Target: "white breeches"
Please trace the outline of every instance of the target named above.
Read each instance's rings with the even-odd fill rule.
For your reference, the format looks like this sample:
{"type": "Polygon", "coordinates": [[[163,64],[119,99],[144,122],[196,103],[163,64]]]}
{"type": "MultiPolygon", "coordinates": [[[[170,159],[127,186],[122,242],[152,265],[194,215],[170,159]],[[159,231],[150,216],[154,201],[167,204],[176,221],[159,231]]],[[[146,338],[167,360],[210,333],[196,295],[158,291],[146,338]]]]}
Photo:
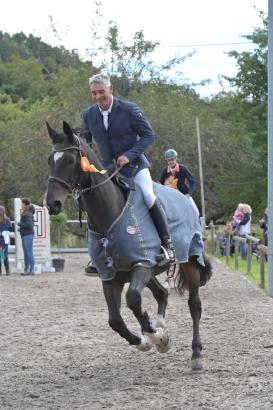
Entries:
{"type": "Polygon", "coordinates": [[[144,200],[149,210],[153,206],[156,199],[156,197],[153,191],[153,182],[151,178],[150,172],[148,168],[146,168],[139,171],[134,178],[135,185],[141,190],[144,198],[144,200]]]}

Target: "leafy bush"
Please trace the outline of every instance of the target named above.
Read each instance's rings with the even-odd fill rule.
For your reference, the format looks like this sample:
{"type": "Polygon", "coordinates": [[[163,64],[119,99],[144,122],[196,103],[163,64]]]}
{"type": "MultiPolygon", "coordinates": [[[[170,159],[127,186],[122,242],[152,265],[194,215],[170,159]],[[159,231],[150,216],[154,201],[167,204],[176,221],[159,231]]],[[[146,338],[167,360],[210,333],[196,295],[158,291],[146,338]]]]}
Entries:
{"type": "Polygon", "coordinates": [[[66,224],[67,222],[67,214],[65,212],[61,212],[57,215],[51,215],[50,218],[51,222],[55,224],[55,223],[58,224],[66,224]]]}

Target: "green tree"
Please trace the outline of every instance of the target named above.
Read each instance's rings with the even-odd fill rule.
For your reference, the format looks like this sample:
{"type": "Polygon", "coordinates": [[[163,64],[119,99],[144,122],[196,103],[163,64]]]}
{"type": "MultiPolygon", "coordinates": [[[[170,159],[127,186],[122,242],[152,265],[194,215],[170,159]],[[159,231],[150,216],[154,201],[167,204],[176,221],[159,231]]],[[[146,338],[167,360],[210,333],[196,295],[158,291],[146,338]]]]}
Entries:
{"type": "Polygon", "coordinates": [[[236,88],[235,95],[236,106],[240,115],[244,117],[245,126],[251,138],[249,143],[255,153],[255,164],[247,176],[246,174],[244,180],[251,178],[252,190],[247,183],[244,192],[250,201],[255,204],[254,207],[259,207],[259,213],[262,214],[263,210],[267,203],[267,93],[267,48],[268,18],[260,11],[260,16],[262,21],[263,27],[254,29],[252,34],[244,37],[252,41],[256,46],[252,52],[245,52],[239,53],[233,49],[228,55],[236,59],[238,70],[237,75],[233,78],[229,78],[230,84],[236,88]]]}
{"type": "Polygon", "coordinates": [[[268,23],[268,17],[265,17],[264,13],[260,12],[260,16],[264,27],[255,29],[251,35],[242,36],[251,41],[257,46],[252,52],[239,52],[235,50],[230,51],[228,55],[236,59],[238,71],[234,78],[224,77],[229,80],[232,86],[237,87],[237,93],[244,98],[250,100],[260,103],[267,100],[267,45],[268,23]]]}
{"type": "MultiPolygon", "coordinates": [[[[88,77],[103,69],[111,74],[117,96],[137,102],[150,120],[157,136],[156,143],[147,153],[151,160],[153,177],[157,181],[165,162],[163,156],[165,149],[172,147],[179,152],[180,160],[189,166],[198,181],[199,177],[195,117],[199,117],[201,131],[207,217],[215,219],[231,213],[238,202],[248,202],[255,207],[263,192],[262,185],[265,179],[265,169],[262,159],[266,151],[266,145],[262,142],[266,135],[263,99],[258,100],[249,95],[243,95],[241,91],[227,94],[222,93],[211,100],[203,100],[182,77],[170,80],[168,73],[188,56],[172,60],[159,67],[154,64],[150,56],[158,44],[147,41],[142,32],[135,33],[130,46],[120,40],[117,26],[111,22],[106,42],[104,63],[96,68],[91,61],[83,63],[75,53],[68,52],[61,47],[50,47],[33,36],[26,36],[22,33],[12,36],[0,33],[0,77],[5,79],[0,85],[1,112],[0,117],[0,150],[6,154],[1,156],[0,174],[1,178],[0,195],[0,202],[8,206],[13,197],[25,195],[31,197],[34,202],[42,203],[48,176],[47,158],[52,148],[45,126],[45,120],[49,121],[53,127],[60,130],[64,119],[74,126],[80,125],[82,111],[90,102],[90,95],[88,85],[88,77]]],[[[68,202],[69,215],[76,214],[75,205],[68,202]]],[[[200,205],[200,188],[198,184],[195,198],[200,205]]]]}

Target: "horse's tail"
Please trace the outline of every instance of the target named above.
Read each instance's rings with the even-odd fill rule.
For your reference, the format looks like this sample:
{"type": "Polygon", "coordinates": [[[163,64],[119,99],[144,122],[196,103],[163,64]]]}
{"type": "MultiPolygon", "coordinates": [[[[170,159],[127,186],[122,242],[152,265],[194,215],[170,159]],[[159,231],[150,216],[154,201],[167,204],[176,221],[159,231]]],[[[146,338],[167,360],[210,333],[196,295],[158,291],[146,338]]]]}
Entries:
{"type": "Polygon", "coordinates": [[[203,253],[203,258],[205,266],[201,265],[197,262],[200,270],[200,286],[204,286],[210,279],[212,275],[212,266],[210,261],[208,257],[203,253]]]}
{"type": "MultiPolygon", "coordinates": [[[[196,256],[191,257],[190,260],[194,267],[197,267],[200,273],[200,286],[204,286],[209,280],[211,278],[212,272],[212,266],[210,261],[207,256],[203,253],[203,258],[205,266],[201,265],[198,261],[196,256]]],[[[183,269],[183,264],[180,264],[180,267],[178,272],[175,277],[175,287],[177,291],[181,296],[187,288],[188,290],[188,286],[187,277],[184,272],[183,269]]]]}

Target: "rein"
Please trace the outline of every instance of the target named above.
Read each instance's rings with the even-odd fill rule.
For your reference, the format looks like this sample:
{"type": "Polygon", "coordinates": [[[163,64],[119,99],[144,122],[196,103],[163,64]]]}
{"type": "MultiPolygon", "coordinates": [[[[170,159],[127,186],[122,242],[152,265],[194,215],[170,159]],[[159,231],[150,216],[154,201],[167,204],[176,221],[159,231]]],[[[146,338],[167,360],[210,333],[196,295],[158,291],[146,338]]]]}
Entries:
{"type": "MultiPolygon", "coordinates": [[[[125,165],[121,165],[121,166],[116,168],[114,172],[104,180],[102,182],[92,185],[92,183],[89,187],[85,188],[80,188],[80,184],[76,188],[72,188],[70,184],[64,180],[58,177],[53,176],[49,176],[48,181],[51,182],[57,182],[64,186],[69,192],[71,194],[77,197],[86,192],[91,191],[94,189],[103,185],[110,181],[122,168],[125,165]]],[[[61,152],[69,150],[77,150],[82,158],[83,154],[83,153],[79,139],[77,136],[75,136],[79,145],[77,146],[70,146],[60,149],[53,149],[52,155],[57,152],[61,152]]]]}
{"type": "Polygon", "coordinates": [[[83,193],[89,190],[91,190],[98,187],[103,185],[113,178],[122,168],[124,165],[119,166],[121,167],[117,167],[115,171],[103,181],[99,183],[86,188],[80,190],[81,193],[83,193]]]}

